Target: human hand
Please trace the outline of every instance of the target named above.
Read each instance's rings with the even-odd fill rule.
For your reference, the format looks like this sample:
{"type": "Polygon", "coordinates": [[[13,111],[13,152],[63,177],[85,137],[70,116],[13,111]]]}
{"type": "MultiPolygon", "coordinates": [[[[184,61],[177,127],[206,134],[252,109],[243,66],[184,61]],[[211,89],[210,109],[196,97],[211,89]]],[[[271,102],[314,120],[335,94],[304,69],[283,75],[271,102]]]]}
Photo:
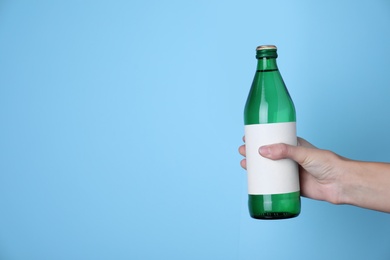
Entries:
{"type": "MultiPolygon", "coordinates": [[[[341,188],[339,184],[339,179],[341,175],[340,169],[343,169],[342,163],[347,160],[330,151],[318,149],[314,146],[302,138],[298,138],[298,146],[294,146],[285,144],[275,144],[259,147],[259,155],[272,160],[287,159],[291,159],[295,161],[299,164],[301,195],[310,198],[320,200],[325,200],[337,204],[341,203],[340,195],[341,193],[341,188]]],[[[245,145],[239,146],[239,153],[244,156],[246,156],[245,149],[245,145]]],[[[241,160],[241,166],[246,169],[246,159],[241,160]]]]}

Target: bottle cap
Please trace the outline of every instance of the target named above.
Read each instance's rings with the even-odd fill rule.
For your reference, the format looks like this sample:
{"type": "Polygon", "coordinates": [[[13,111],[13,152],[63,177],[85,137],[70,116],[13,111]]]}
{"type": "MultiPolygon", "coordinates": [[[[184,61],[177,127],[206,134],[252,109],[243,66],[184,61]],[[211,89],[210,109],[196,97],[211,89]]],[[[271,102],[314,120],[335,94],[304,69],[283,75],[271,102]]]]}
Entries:
{"type": "Polygon", "coordinates": [[[256,57],[257,59],[266,58],[276,58],[278,57],[277,52],[277,47],[274,45],[261,45],[256,48],[256,57]]]}
{"type": "Polygon", "coordinates": [[[274,45],[261,45],[262,46],[258,46],[256,49],[257,51],[260,50],[275,49],[275,50],[278,48],[274,45]]]}

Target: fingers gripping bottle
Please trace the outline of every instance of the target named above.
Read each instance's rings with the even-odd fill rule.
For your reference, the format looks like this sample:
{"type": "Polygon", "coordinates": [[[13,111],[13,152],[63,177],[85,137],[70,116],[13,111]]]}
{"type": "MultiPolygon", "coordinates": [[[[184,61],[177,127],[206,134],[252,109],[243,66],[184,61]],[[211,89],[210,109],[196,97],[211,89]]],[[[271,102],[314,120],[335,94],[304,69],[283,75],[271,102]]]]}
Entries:
{"type": "Polygon", "coordinates": [[[244,110],[245,135],[249,202],[248,200],[250,216],[256,219],[282,219],[295,217],[299,215],[300,211],[300,194],[298,168],[297,164],[293,161],[289,159],[275,160],[275,161],[262,157],[258,151],[261,146],[276,143],[285,143],[293,145],[297,145],[296,127],[296,114],[294,105],[278,69],[276,59],[278,55],[276,46],[270,45],[263,45],[256,48],[257,68],[244,110]]]}

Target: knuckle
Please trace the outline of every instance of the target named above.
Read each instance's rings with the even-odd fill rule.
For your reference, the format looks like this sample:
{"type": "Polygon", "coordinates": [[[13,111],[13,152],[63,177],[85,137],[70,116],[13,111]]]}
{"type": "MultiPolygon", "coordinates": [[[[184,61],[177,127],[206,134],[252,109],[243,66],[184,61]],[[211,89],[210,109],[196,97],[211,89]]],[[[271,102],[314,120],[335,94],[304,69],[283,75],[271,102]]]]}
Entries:
{"type": "Polygon", "coordinates": [[[285,144],[278,144],[277,149],[277,156],[279,157],[283,157],[283,158],[287,156],[289,152],[289,147],[285,144]]]}
{"type": "Polygon", "coordinates": [[[284,144],[283,144],[282,148],[283,146],[282,150],[283,152],[283,156],[287,156],[289,153],[289,146],[288,146],[284,144]]]}

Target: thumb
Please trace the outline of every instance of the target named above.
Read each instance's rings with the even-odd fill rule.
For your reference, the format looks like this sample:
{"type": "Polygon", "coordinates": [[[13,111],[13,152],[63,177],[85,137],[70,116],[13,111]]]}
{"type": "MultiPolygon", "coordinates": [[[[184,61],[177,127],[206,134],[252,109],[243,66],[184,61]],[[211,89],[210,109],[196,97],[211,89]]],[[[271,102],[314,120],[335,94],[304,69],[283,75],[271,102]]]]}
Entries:
{"type": "Polygon", "coordinates": [[[275,144],[263,146],[259,148],[259,152],[263,157],[274,160],[284,159],[288,158],[293,160],[302,165],[307,159],[310,153],[310,148],[308,148],[301,146],[295,146],[282,143],[278,143],[280,144],[275,144]]]}

